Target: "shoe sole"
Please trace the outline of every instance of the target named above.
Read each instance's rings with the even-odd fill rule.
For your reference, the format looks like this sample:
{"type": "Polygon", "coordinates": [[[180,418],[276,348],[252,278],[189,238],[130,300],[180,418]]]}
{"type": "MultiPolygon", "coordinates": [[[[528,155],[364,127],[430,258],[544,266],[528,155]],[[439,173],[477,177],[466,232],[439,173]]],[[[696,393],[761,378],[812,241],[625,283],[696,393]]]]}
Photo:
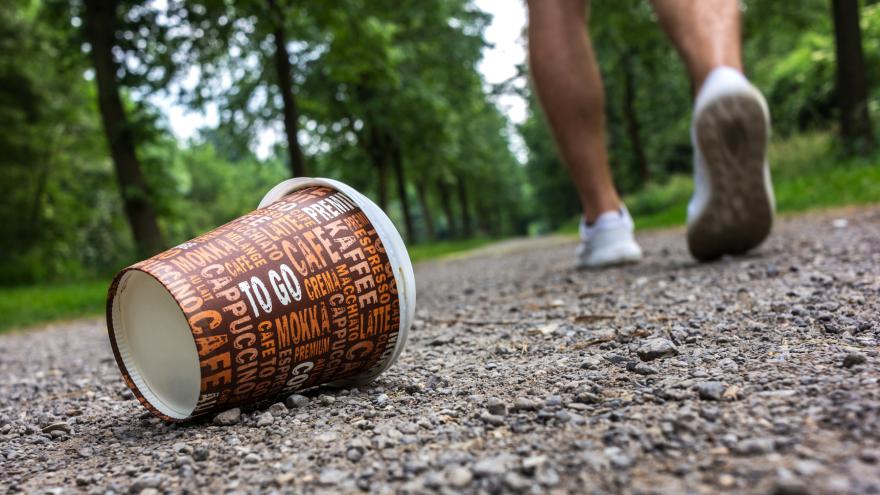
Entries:
{"type": "Polygon", "coordinates": [[[598,269],[621,266],[639,263],[643,259],[643,255],[640,249],[632,250],[622,255],[610,258],[597,262],[586,262],[577,264],[577,269],[582,270],[598,269]]]}
{"type": "Polygon", "coordinates": [[[747,92],[720,97],[703,108],[695,120],[696,142],[702,154],[710,185],[708,201],[702,211],[688,227],[687,240],[690,252],[697,260],[708,261],[727,255],[741,254],[761,244],[769,235],[773,221],[773,204],[769,185],[765,179],[766,155],[769,131],[769,122],[759,96],[747,92]]]}

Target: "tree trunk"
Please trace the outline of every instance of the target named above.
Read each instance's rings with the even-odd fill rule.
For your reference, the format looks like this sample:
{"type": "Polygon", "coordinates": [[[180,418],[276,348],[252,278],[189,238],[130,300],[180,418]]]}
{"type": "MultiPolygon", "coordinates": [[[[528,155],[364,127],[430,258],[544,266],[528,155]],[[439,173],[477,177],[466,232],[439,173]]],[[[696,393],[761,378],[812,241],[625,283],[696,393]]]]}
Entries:
{"type": "Polygon", "coordinates": [[[414,243],[415,239],[413,221],[411,210],[406,191],[405,171],[404,171],[401,148],[392,139],[392,161],[396,179],[397,191],[400,202],[404,220],[407,241],[414,243]]]}
{"type": "Polygon", "coordinates": [[[100,113],[114,164],[118,186],[123,202],[124,210],[132,230],[135,241],[141,255],[151,255],[165,249],[165,241],[160,231],[147,186],[136,154],[132,133],[121,101],[116,73],[118,68],[113,56],[116,21],[117,1],[85,0],[84,31],[90,46],[90,56],[94,65],[100,113]]]}
{"type": "Polygon", "coordinates": [[[632,53],[628,52],[623,56],[622,65],[624,78],[623,99],[623,107],[626,130],[635,158],[638,171],[642,185],[646,184],[650,178],[650,173],[641,136],[641,132],[635,109],[635,83],[632,62],[632,53]]]}
{"type": "Polygon", "coordinates": [[[435,232],[432,213],[429,206],[426,187],[424,181],[418,181],[415,185],[420,206],[425,225],[427,238],[430,240],[435,240],[435,232]]]}
{"type": "Polygon", "coordinates": [[[456,225],[451,202],[451,192],[446,182],[441,179],[437,179],[437,189],[438,191],[442,209],[446,220],[450,238],[458,237],[458,230],[456,225]]]}
{"type": "Polygon", "coordinates": [[[370,157],[377,172],[378,178],[378,204],[382,210],[387,210],[388,202],[388,163],[389,159],[387,149],[387,145],[382,134],[374,127],[370,125],[370,141],[363,144],[370,157]]]}
{"type": "Polygon", "coordinates": [[[868,99],[868,91],[861,38],[861,31],[859,23],[859,0],[832,0],[837,62],[837,94],[839,99],[841,135],[845,145],[849,150],[861,153],[873,147],[874,140],[867,103],[868,99]]]}
{"type": "Polygon", "coordinates": [[[473,234],[471,223],[471,218],[469,208],[469,203],[466,186],[461,176],[456,176],[456,186],[460,209],[462,232],[463,238],[470,238],[473,234]]]}
{"type": "Polygon", "coordinates": [[[288,160],[291,173],[293,177],[299,177],[306,176],[306,169],[304,157],[298,139],[298,124],[299,112],[297,102],[293,90],[292,66],[287,48],[287,40],[283,24],[284,16],[274,0],[268,0],[269,8],[273,18],[274,25],[273,32],[275,69],[279,91],[282,97],[283,107],[283,119],[288,148],[288,160]]]}

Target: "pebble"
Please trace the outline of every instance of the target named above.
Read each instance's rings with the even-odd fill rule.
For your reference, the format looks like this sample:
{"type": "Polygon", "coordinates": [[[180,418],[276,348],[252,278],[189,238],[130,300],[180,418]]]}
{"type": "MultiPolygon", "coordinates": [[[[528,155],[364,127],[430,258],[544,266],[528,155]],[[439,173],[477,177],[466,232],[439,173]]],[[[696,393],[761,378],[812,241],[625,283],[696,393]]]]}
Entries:
{"type": "Polygon", "coordinates": [[[446,475],[446,480],[453,488],[462,488],[468,486],[473,479],[473,474],[468,468],[461,466],[457,466],[448,471],[446,475]]]}
{"type": "Polygon", "coordinates": [[[867,357],[860,352],[856,351],[852,351],[847,353],[843,360],[843,367],[848,368],[858,365],[863,364],[867,362],[867,357]]]}
{"type": "Polygon", "coordinates": [[[631,361],[627,365],[627,370],[643,376],[658,374],[658,370],[651,366],[644,363],[631,361]]]}
{"type": "Polygon", "coordinates": [[[775,450],[774,440],[770,438],[750,438],[739,441],[734,448],[734,452],[740,455],[759,455],[771,453],[775,450]]]}
{"type": "Polygon", "coordinates": [[[347,472],[342,470],[331,468],[325,468],[320,472],[319,477],[319,483],[325,485],[337,485],[347,477],[347,472]]]}
{"type": "Polygon", "coordinates": [[[346,458],[352,462],[356,462],[360,461],[363,456],[363,452],[361,450],[353,448],[349,448],[346,453],[346,458]]]}
{"type": "Polygon", "coordinates": [[[215,425],[224,426],[229,426],[233,425],[238,424],[241,418],[241,412],[239,408],[235,408],[219,413],[214,417],[213,422],[215,425]]]}
{"type": "Polygon", "coordinates": [[[199,462],[207,460],[209,456],[209,449],[204,447],[198,447],[194,449],[192,456],[194,460],[199,462]]]}
{"type": "Polygon", "coordinates": [[[720,401],[727,389],[723,383],[718,381],[704,381],[696,384],[695,387],[698,393],[699,397],[703,400],[720,401]]]}
{"type": "Polygon", "coordinates": [[[514,400],[513,409],[519,411],[533,411],[538,409],[539,405],[537,402],[525,397],[519,397],[514,400]]]}
{"type": "Polygon", "coordinates": [[[142,494],[144,490],[150,489],[157,490],[159,489],[163,481],[163,477],[161,475],[153,473],[144,473],[136,478],[130,486],[128,491],[133,494],[142,494]]]}
{"type": "Polygon", "coordinates": [[[247,454],[244,458],[244,462],[250,464],[255,464],[261,461],[261,456],[255,453],[252,452],[247,454]]]}
{"type": "Polygon", "coordinates": [[[268,408],[268,412],[272,414],[275,417],[282,417],[288,413],[288,409],[285,404],[280,402],[276,402],[268,408]]]}
{"type": "Polygon", "coordinates": [[[493,426],[502,426],[506,423],[504,417],[499,415],[493,414],[485,413],[480,415],[480,419],[484,422],[493,426]]]}
{"type": "Polygon", "coordinates": [[[257,422],[257,427],[264,427],[272,425],[274,423],[275,419],[272,413],[267,411],[258,416],[257,422]]]}
{"type": "Polygon", "coordinates": [[[486,409],[490,414],[495,415],[503,416],[507,414],[507,404],[499,398],[492,397],[487,400],[486,405],[486,409]]]}
{"type": "Polygon", "coordinates": [[[639,346],[636,352],[639,358],[645,361],[650,361],[661,358],[673,356],[680,354],[677,348],[672,342],[665,338],[653,338],[646,341],[639,346]]]}
{"type": "Polygon", "coordinates": [[[476,477],[484,477],[503,474],[507,469],[510,457],[506,455],[499,455],[497,456],[482,460],[475,463],[471,470],[476,477]]]}
{"type": "Polygon", "coordinates": [[[285,405],[290,409],[303,408],[309,405],[309,398],[305,396],[298,394],[291,394],[285,401],[285,405]]]}
{"type": "Polygon", "coordinates": [[[64,434],[70,434],[72,430],[70,425],[65,422],[56,422],[48,425],[42,428],[42,432],[51,434],[54,432],[61,432],[64,434]]]}

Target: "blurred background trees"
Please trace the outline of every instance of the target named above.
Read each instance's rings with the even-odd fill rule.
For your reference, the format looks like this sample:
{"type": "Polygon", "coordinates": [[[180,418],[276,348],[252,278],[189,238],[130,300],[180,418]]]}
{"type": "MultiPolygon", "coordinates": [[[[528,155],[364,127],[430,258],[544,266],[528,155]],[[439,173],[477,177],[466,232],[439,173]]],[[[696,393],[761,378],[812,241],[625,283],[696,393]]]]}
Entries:
{"type": "MultiPolygon", "coordinates": [[[[476,68],[486,46],[485,31],[491,18],[466,0],[341,0],[330,2],[293,2],[286,0],[11,0],[0,3],[0,172],[4,193],[0,199],[0,281],[5,285],[99,277],[147,254],[187,239],[251,210],[270,186],[293,175],[336,177],[367,193],[391,214],[410,244],[479,237],[497,237],[555,230],[577,218],[578,204],[533,97],[519,84],[488,85],[476,68]],[[176,138],[155,98],[216,116],[216,122],[185,142],[176,138]],[[515,128],[494,101],[507,92],[516,92],[529,101],[529,117],[515,128]],[[275,147],[257,156],[259,144],[266,132],[279,136],[275,147]],[[514,134],[519,133],[527,150],[516,155],[514,134]]],[[[875,140],[870,120],[880,105],[880,4],[870,0],[800,0],[796,2],[744,1],[745,55],[748,74],[767,94],[783,159],[803,150],[830,149],[821,159],[833,163],[851,154],[871,154],[875,140]]],[[[649,5],[641,0],[595,0],[591,12],[591,29],[606,84],[609,144],[616,181],[636,214],[652,213],[687,199],[691,160],[689,135],[691,90],[680,61],[656,25],[649,5]]]]}

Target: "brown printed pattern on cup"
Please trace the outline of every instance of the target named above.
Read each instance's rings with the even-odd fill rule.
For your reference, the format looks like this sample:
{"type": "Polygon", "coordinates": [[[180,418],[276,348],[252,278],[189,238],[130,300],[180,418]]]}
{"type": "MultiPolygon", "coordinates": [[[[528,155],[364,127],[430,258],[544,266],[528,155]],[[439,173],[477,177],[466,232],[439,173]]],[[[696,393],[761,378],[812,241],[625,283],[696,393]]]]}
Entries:
{"type": "MultiPolygon", "coordinates": [[[[335,381],[378,373],[392,356],[400,327],[400,305],[392,267],[378,234],[362,210],[346,194],[327,187],[310,187],[299,190],[266,207],[255,211],[181,245],[136,264],[117,275],[109,294],[114,294],[124,272],[137,269],[153,276],[172,294],[189,323],[196,344],[201,370],[201,390],[193,416],[210,413],[335,381]]],[[[120,358],[114,339],[110,341],[126,382],[144,406],[165,420],[173,420],[152,407],[133,383],[120,358]]],[[[108,322],[113,325],[108,301],[108,322]]]]}

